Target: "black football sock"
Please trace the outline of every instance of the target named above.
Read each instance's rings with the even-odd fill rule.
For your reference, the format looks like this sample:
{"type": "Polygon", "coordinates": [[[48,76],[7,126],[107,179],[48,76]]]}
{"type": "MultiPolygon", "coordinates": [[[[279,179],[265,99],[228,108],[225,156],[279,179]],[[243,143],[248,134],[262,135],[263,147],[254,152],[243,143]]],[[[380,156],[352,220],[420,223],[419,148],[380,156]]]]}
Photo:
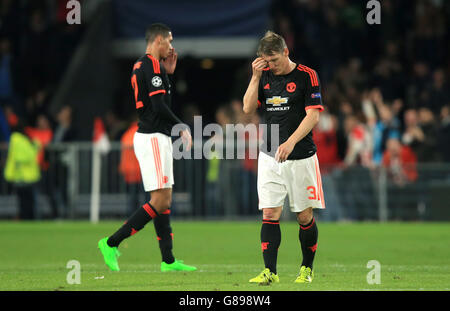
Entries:
{"type": "Polygon", "coordinates": [[[278,220],[267,220],[263,219],[261,230],[261,245],[265,266],[267,268],[272,272],[276,274],[277,272],[276,268],[277,264],[277,259],[278,249],[280,245],[281,241],[281,232],[279,222],[278,220]]]}
{"type": "Polygon", "coordinates": [[[173,244],[173,236],[172,229],[170,225],[170,208],[164,212],[158,217],[154,219],[154,225],[162,257],[162,261],[168,264],[174,263],[175,259],[172,252],[173,244]]]}
{"type": "Polygon", "coordinates": [[[145,203],[142,207],[136,210],[124,224],[124,225],[111,236],[108,238],[107,244],[111,247],[117,247],[125,239],[133,235],[143,228],[147,223],[158,216],[159,216],[155,209],[149,203],[145,203]]]}
{"type": "Polygon", "coordinates": [[[299,234],[299,238],[301,246],[303,257],[302,266],[307,266],[305,267],[313,268],[313,263],[317,247],[318,235],[318,229],[314,217],[313,218],[310,223],[306,225],[300,225],[299,234]]]}

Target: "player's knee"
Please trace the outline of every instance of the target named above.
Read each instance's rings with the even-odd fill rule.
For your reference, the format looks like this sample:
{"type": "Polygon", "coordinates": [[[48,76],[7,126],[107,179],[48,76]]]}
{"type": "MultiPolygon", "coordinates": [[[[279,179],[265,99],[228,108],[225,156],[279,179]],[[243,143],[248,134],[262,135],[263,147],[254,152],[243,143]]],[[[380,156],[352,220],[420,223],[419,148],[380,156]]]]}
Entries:
{"type": "Polygon", "coordinates": [[[307,209],[299,213],[297,213],[297,219],[299,224],[304,225],[310,223],[313,217],[312,207],[307,209]]]}
{"type": "Polygon", "coordinates": [[[164,211],[165,211],[170,208],[170,207],[172,203],[172,199],[170,196],[167,198],[165,198],[163,205],[163,207],[164,211]]]}
{"type": "Polygon", "coordinates": [[[172,200],[171,196],[165,195],[163,196],[154,196],[150,202],[155,208],[159,214],[163,213],[164,212],[171,207],[172,200]]]}
{"type": "Polygon", "coordinates": [[[274,208],[264,208],[263,211],[263,219],[272,220],[279,220],[280,216],[280,214],[278,210],[274,208]]]}

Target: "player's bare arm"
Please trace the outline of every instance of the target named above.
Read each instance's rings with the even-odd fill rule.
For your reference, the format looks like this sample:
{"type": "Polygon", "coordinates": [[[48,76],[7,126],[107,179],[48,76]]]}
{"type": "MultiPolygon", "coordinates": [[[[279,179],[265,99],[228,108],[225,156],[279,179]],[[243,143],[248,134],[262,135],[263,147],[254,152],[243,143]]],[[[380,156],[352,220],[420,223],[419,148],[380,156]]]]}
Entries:
{"type": "Polygon", "coordinates": [[[294,133],[289,137],[287,141],[280,145],[277,150],[275,157],[276,161],[280,162],[284,162],[288,157],[291,153],[295,145],[307,135],[315,126],[318,123],[320,114],[319,109],[308,109],[306,112],[306,117],[302,121],[294,133]]]}
{"type": "Polygon", "coordinates": [[[258,91],[259,83],[262,73],[263,69],[267,66],[267,62],[261,57],[257,57],[252,63],[252,70],[253,74],[243,99],[243,109],[244,113],[249,114],[254,113],[258,106],[257,99],[258,101],[258,91]]]}

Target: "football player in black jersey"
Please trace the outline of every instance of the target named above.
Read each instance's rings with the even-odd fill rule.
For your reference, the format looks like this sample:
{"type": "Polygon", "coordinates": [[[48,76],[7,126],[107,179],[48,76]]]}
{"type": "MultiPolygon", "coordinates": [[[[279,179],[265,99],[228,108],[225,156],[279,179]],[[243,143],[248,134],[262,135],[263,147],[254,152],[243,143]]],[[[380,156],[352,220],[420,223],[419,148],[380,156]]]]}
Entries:
{"type": "MultiPolygon", "coordinates": [[[[157,23],[151,25],[146,32],[147,49],[144,55],[136,61],[133,67],[131,78],[131,85],[133,89],[136,108],[139,116],[138,129],[134,136],[134,150],[139,163],[145,191],[150,193],[150,201],[137,209],[119,230],[109,237],[101,239],[98,244],[107,265],[113,271],[119,271],[117,259],[119,255],[118,246],[125,239],[141,230],[149,221],[153,220],[162,256],[161,271],[195,271],[195,267],[186,265],[181,261],[175,259],[172,252],[173,238],[172,229],[170,225],[170,208],[172,196],[173,174],[173,163],[171,133],[173,126],[183,122],[171,111],[171,84],[167,74],[172,74],[176,68],[177,54],[171,44],[173,38],[170,28],[163,24],[157,23]]],[[[192,143],[190,131],[186,128],[179,133],[189,150],[192,143]]]]}
{"type": "Polygon", "coordinates": [[[252,76],[243,100],[243,111],[248,114],[255,113],[258,108],[262,110],[263,122],[267,123],[267,130],[258,158],[258,186],[259,209],[263,211],[261,234],[261,245],[265,268],[257,277],[250,279],[252,283],[268,284],[280,281],[276,270],[278,249],[281,242],[281,234],[279,222],[285,198],[288,194],[290,210],[296,214],[299,225],[299,239],[303,257],[296,283],[310,283],[313,279],[313,262],[317,247],[318,235],[317,225],[313,215],[313,208],[325,208],[320,172],[316,152],[316,147],[312,138],[312,130],[319,120],[319,114],[323,109],[320,84],[316,71],[306,66],[293,62],[289,57],[289,51],[283,38],[274,32],[268,31],[260,41],[257,53],[258,57],[252,62],[252,76]],[[274,150],[267,150],[271,143],[271,125],[278,125],[279,146],[274,150]]]}

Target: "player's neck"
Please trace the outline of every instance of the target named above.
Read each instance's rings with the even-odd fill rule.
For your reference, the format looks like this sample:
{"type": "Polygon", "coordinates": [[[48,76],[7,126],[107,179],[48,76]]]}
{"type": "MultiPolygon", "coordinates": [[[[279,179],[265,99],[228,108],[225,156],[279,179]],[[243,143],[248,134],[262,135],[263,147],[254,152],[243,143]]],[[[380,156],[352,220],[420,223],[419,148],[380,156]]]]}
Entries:
{"type": "Polygon", "coordinates": [[[160,60],[160,56],[159,53],[157,49],[152,47],[153,46],[148,46],[145,53],[148,54],[149,54],[158,60],[160,60]]]}
{"type": "Polygon", "coordinates": [[[285,75],[291,73],[296,67],[296,63],[292,62],[289,58],[289,62],[284,73],[282,74],[285,75]]]}
{"type": "Polygon", "coordinates": [[[292,62],[289,58],[289,61],[285,68],[279,75],[286,75],[292,72],[296,67],[296,63],[292,62]]]}

